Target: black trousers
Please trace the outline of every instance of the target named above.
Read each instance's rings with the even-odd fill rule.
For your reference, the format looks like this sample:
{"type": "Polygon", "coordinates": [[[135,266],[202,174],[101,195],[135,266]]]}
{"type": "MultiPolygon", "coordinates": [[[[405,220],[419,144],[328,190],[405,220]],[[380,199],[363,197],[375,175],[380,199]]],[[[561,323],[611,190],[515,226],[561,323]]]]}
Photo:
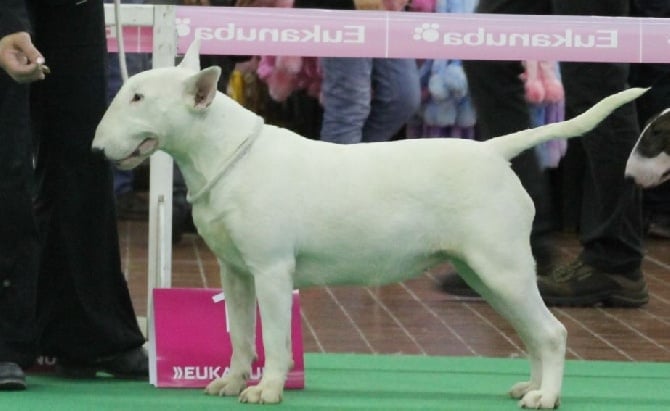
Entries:
{"type": "MultiPolygon", "coordinates": [[[[626,160],[639,134],[636,111],[632,103],[617,110],[594,130],[581,138],[570,140],[568,154],[562,166],[570,168],[571,184],[575,186],[581,200],[579,228],[582,247],[581,258],[588,263],[606,271],[624,273],[633,271],[639,267],[642,257],[642,225],[640,191],[623,178],[626,160]]],[[[519,61],[469,61],[464,64],[483,137],[488,138],[527,128],[530,123],[523,87],[518,76],[523,70],[519,61]]],[[[607,63],[581,63],[561,62],[561,73],[566,95],[566,118],[570,118],[583,112],[605,96],[626,88],[629,72],[629,64],[607,63]]],[[[579,0],[480,0],[477,11],[482,13],[588,15],[625,16],[630,14],[629,0],[615,0],[603,2],[588,2],[579,0]]],[[[525,153],[511,162],[536,205],[536,217],[533,238],[534,250],[545,245],[537,240],[550,227],[551,207],[546,176],[540,172],[532,153],[525,153]]]]}
{"type": "Polygon", "coordinates": [[[97,124],[106,108],[106,51],[102,1],[89,0],[77,6],[74,2],[33,2],[31,10],[34,32],[33,39],[53,72],[44,80],[28,87],[16,85],[3,74],[0,80],[0,275],[0,361],[15,361],[26,367],[40,352],[84,362],[143,345],[144,339],[138,327],[121,265],[110,167],[105,159],[91,151],[91,144],[97,124]],[[35,169],[33,173],[32,152],[35,156],[35,169]]]}

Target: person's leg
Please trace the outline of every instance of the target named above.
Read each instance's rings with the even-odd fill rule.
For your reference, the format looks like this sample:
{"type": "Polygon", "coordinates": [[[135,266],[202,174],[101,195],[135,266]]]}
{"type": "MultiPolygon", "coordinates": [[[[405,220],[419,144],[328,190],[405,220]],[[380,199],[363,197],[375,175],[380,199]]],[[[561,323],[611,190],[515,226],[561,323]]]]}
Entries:
{"type": "MultiPolygon", "coordinates": [[[[574,262],[557,270],[552,276],[540,279],[539,285],[546,302],[553,304],[588,305],[601,302],[624,306],[638,306],[647,302],[648,294],[640,270],[642,255],[642,227],[640,190],[631,182],[624,180],[624,171],[627,158],[639,135],[636,112],[633,104],[628,104],[614,112],[594,129],[578,140],[572,140],[570,144],[581,144],[586,155],[581,184],[582,192],[582,202],[580,224],[580,239],[583,249],[578,259],[574,262]]],[[[571,118],[581,113],[606,96],[627,88],[629,64],[599,63],[561,63],[561,72],[566,94],[566,118],[571,118]]],[[[559,14],[628,16],[630,11],[628,0],[601,2],[585,2],[577,0],[555,1],[555,11],[559,14]]]]}
{"type": "Polygon", "coordinates": [[[138,326],[125,279],[120,266],[120,256],[110,166],[100,154],[91,152],[91,144],[97,124],[106,108],[105,95],[105,45],[103,7],[101,1],[38,7],[35,11],[36,45],[42,51],[52,70],[47,81],[36,83],[32,88],[33,117],[39,142],[37,157],[38,192],[35,208],[44,237],[44,252],[40,267],[38,294],[40,318],[44,331],[41,343],[44,352],[65,359],[89,362],[140,348],[145,341],[138,326]]]}
{"type": "MultiPolygon", "coordinates": [[[[524,87],[518,76],[524,71],[519,61],[462,61],[468,82],[468,87],[477,115],[477,139],[485,140],[531,127],[531,116],[524,92],[524,87]]],[[[550,235],[553,228],[553,215],[548,185],[548,178],[541,169],[535,151],[531,149],[522,153],[511,161],[512,167],[534,202],[536,213],[530,240],[534,256],[538,266],[538,271],[541,275],[552,265],[553,253],[550,235]]],[[[480,0],[476,13],[513,14],[550,14],[550,4],[548,0],[539,1],[531,0],[518,1],[512,0],[480,0]]],[[[450,294],[466,296],[477,295],[454,271],[441,278],[440,288],[450,294]]]]}
{"type": "MultiPolygon", "coordinates": [[[[485,140],[531,127],[530,114],[524,96],[524,88],[518,77],[522,70],[520,62],[492,61],[464,61],[463,65],[468,79],[469,89],[477,115],[477,139],[485,140]]],[[[550,235],[554,225],[552,220],[553,215],[547,177],[541,169],[534,149],[530,149],[523,152],[511,161],[512,168],[533,200],[536,210],[530,242],[538,267],[538,272],[541,276],[553,263],[553,253],[550,235]]],[[[475,296],[474,291],[454,272],[450,272],[440,280],[440,288],[450,294],[466,296],[475,296]]]]}
{"type": "Polygon", "coordinates": [[[370,112],[363,128],[363,142],[370,142],[389,141],[408,121],[419,109],[421,96],[419,73],[415,59],[391,59],[379,58],[373,60],[372,79],[372,99],[370,112]]]}
{"type": "Polygon", "coordinates": [[[373,60],[369,58],[354,58],[329,57],[320,59],[323,73],[322,90],[324,111],[321,132],[321,141],[345,144],[358,143],[362,141],[364,125],[370,113],[371,105],[371,80],[373,60]]]}
{"type": "MultiPolygon", "coordinates": [[[[530,113],[524,95],[524,85],[517,79],[523,68],[519,62],[467,61],[464,65],[473,102],[477,112],[478,139],[485,140],[531,127],[530,113]]],[[[541,168],[533,148],[522,153],[511,161],[512,167],[519,177],[522,184],[533,200],[536,210],[531,241],[536,259],[543,269],[550,264],[551,254],[551,243],[548,237],[554,227],[552,209],[548,186],[548,178],[541,168]]]]}
{"type": "MultiPolygon", "coordinates": [[[[580,224],[580,238],[584,249],[582,256],[585,262],[607,271],[621,273],[631,272],[639,268],[642,256],[641,243],[641,218],[640,191],[624,179],[625,164],[639,133],[634,105],[630,104],[616,111],[601,123],[597,128],[583,136],[576,144],[581,144],[587,157],[582,182],[582,202],[580,224]]],[[[625,88],[627,73],[627,64],[612,64],[564,63],[562,71],[566,92],[566,116],[570,118],[582,112],[606,96],[625,88]]]]}
{"type": "MultiPolygon", "coordinates": [[[[594,266],[614,273],[628,273],[638,269],[642,258],[640,192],[631,183],[624,180],[624,172],[626,161],[639,135],[637,115],[634,104],[628,104],[613,113],[592,131],[574,142],[581,143],[586,155],[586,166],[582,188],[583,196],[582,216],[580,225],[581,239],[584,246],[583,259],[594,266]]],[[[562,63],[561,68],[566,94],[566,117],[570,118],[581,113],[606,96],[625,89],[628,83],[629,64],[589,63],[562,63]]],[[[602,2],[585,2],[577,0],[556,0],[556,13],[563,14],[626,16],[630,13],[629,0],[602,2]]]]}
{"type": "MultiPolygon", "coordinates": [[[[524,87],[518,76],[524,71],[519,61],[463,61],[463,65],[468,81],[469,90],[477,115],[477,139],[485,140],[531,127],[531,119],[527,101],[525,100],[524,87]]],[[[541,275],[552,263],[552,245],[549,236],[553,228],[553,216],[547,177],[540,167],[535,151],[531,149],[524,152],[512,160],[512,167],[519,177],[522,184],[533,200],[536,210],[531,237],[531,245],[541,275]]],[[[476,13],[521,14],[550,14],[550,5],[548,1],[536,1],[480,0],[476,13]]],[[[473,295],[472,290],[452,272],[442,279],[440,286],[446,292],[459,295],[473,295]]]]}
{"type": "Polygon", "coordinates": [[[25,379],[20,367],[28,367],[33,363],[37,355],[36,301],[37,261],[39,253],[39,241],[37,228],[32,212],[32,189],[31,135],[28,108],[28,86],[15,83],[0,69],[0,220],[0,303],[0,390],[19,389],[25,388],[25,379]]]}
{"type": "MultiPolygon", "coordinates": [[[[477,127],[480,139],[485,140],[531,127],[531,117],[528,103],[525,98],[524,86],[518,76],[524,71],[519,61],[464,61],[464,67],[468,80],[469,88],[477,114],[477,127]]],[[[522,153],[511,161],[512,167],[533,200],[536,210],[531,237],[531,244],[541,272],[552,264],[552,246],[549,235],[554,228],[552,204],[550,196],[548,177],[541,168],[534,148],[522,153]]],[[[481,0],[477,9],[477,13],[523,14],[549,14],[552,9],[549,1],[526,0],[522,1],[498,0],[481,0]]]]}

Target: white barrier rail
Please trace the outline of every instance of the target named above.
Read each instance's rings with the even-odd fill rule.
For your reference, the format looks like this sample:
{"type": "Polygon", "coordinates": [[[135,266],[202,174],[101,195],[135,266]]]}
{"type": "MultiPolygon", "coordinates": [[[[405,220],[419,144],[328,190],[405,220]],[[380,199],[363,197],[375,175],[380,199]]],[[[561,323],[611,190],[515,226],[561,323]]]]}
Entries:
{"type": "MultiPolygon", "coordinates": [[[[543,59],[560,61],[670,63],[670,23],[669,19],[584,16],[460,14],[368,11],[312,10],[304,9],[176,6],[174,26],[178,41],[178,50],[182,53],[196,36],[201,39],[203,54],[241,54],[276,55],[397,57],[504,60],[543,59]]],[[[127,50],[151,51],[152,31],[142,26],[152,17],[151,9],[156,6],[124,5],[123,24],[137,26],[127,29],[127,50]]],[[[116,47],[113,34],[110,38],[110,49],[116,47]]],[[[114,21],[110,7],[107,21],[114,21]]]]}

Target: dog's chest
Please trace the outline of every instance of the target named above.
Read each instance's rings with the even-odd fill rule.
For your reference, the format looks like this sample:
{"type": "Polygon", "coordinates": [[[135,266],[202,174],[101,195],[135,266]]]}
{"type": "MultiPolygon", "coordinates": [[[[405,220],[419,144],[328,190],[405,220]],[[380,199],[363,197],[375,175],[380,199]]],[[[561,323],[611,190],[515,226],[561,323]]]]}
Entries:
{"type": "Polygon", "coordinates": [[[218,259],[227,264],[246,271],[246,265],[242,256],[238,248],[222,220],[214,221],[203,221],[204,219],[197,214],[194,209],[194,222],[200,235],[218,259]]]}

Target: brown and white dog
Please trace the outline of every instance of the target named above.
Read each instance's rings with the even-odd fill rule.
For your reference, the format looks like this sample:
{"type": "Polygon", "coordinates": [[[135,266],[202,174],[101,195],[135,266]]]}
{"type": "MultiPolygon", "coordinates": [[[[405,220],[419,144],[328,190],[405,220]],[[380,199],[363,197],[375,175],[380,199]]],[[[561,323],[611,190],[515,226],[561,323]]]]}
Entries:
{"type": "Polygon", "coordinates": [[[649,121],[641,133],[639,140],[634,147],[628,160],[625,171],[626,176],[634,179],[637,184],[645,188],[654,187],[670,179],[670,107],[657,115],[649,121]]]}
{"type": "Polygon", "coordinates": [[[608,97],[575,119],[480,142],[460,139],[421,139],[369,144],[339,145],[307,139],[288,130],[263,123],[263,119],[217,91],[218,66],[200,70],[197,42],[192,45],[179,67],[155,69],[135,75],[121,88],[99,125],[92,145],[122,168],[133,168],[158,149],[169,153],[181,169],[189,189],[195,226],[220,261],[222,284],[226,297],[233,350],[230,373],[209,383],[205,391],[211,395],[239,396],[243,403],[280,403],[287,373],[291,366],[290,331],[292,289],[331,284],[379,285],[408,279],[450,259],[467,282],[512,324],[524,342],[531,365],[530,379],[512,386],[510,394],[528,408],[555,408],[560,402],[567,331],[545,306],[537,288],[535,266],[529,242],[534,212],[533,203],[509,165],[509,160],[524,150],[549,139],[576,137],[591,129],[616,108],[637,98],[645,90],[631,89],[608,97]],[[266,361],[262,379],[257,386],[246,387],[254,355],[256,300],[260,308],[266,361]]]}

